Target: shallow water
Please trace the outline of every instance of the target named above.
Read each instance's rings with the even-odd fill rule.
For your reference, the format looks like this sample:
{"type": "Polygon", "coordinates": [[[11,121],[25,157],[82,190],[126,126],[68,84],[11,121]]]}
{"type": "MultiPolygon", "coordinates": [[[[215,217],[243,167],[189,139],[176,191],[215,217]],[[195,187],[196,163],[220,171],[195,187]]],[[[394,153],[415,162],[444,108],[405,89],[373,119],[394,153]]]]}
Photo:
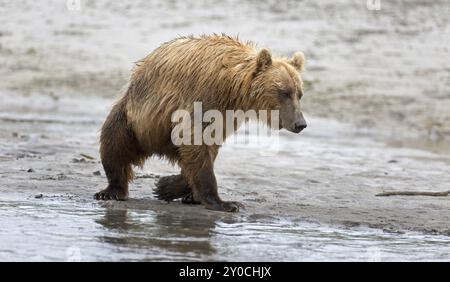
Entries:
{"type": "Polygon", "coordinates": [[[0,260],[31,261],[121,261],[138,260],[161,261],[186,260],[190,261],[209,260],[242,261],[318,261],[322,260],[347,261],[363,260],[368,261],[406,261],[425,260],[446,261],[450,260],[450,237],[409,232],[405,233],[391,233],[369,228],[344,229],[313,223],[295,223],[287,220],[274,218],[268,219],[235,216],[225,217],[220,213],[212,213],[201,218],[196,213],[133,209],[114,209],[66,195],[57,195],[40,199],[18,200],[22,198],[19,194],[16,200],[12,198],[0,202],[0,221],[2,225],[0,233],[0,260]]]}

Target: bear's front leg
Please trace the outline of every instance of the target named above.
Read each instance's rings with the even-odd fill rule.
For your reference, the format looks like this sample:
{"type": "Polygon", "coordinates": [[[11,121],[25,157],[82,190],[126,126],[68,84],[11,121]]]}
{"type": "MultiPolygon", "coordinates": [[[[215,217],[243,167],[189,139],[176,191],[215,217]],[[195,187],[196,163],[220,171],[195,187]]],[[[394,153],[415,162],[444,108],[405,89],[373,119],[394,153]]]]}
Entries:
{"type": "Polygon", "coordinates": [[[181,159],[180,164],[183,173],[189,184],[192,188],[192,193],[193,201],[201,202],[207,209],[230,212],[237,212],[243,205],[237,202],[224,201],[219,197],[218,192],[216,179],[213,168],[214,160],[218,151],[218,146],[192,145],[186,145],[179,148],[179,150],[181,159]]]}

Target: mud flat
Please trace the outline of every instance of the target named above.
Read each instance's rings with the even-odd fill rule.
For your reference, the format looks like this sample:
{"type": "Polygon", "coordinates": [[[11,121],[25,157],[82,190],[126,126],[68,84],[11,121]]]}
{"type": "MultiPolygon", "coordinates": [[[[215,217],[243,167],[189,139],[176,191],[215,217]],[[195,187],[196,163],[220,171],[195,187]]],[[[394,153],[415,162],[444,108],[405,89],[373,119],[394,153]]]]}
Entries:
{"type": "Polygon", "coordinates": [[[197,259],[290,260],[352,259],[409,260],[419,259],[448,260],[450,210],[448,197],[376,197],[375,194],[385,191],[448,191],[450,156],[417,149],[392,147],[359,134],[350,126],[327,120],[312,118],[305,134],[282,133],[277,147],[273,146],[273,139],[267,138],[267,143],[225,144],[217,160],[216,169],[221,193],[224,199],[241,201],[247,208],[236,214],[207,211],[202,206],[187,206],[177,202],[168,204],[155,200],[152,195],[155,180],[160,176],[176,173],[177,169],[159,160],[150,160],[143,170],[139,170],[130,191],[130,200],[125,202],[100,202],[93,200],[93,194],[106,185],[98,154],[98,130],[112,100],[92,97],[54,99],[41,95],[23,96],[1,93],[1,110],[0,159],[1,235],[0,259],[16,258],[22,260],[55,260],[76,259],[79,252],[82,260],[134,260],[138,259],[159,260],[197,259]],[[419,245],[424,250],[415,255],[408,253],[419,245]],[[367,253],[359,254],[360,247],[369,248],[367,253]],[[255,245],[250,248],[247,243],[256,238],[255,245]]]}

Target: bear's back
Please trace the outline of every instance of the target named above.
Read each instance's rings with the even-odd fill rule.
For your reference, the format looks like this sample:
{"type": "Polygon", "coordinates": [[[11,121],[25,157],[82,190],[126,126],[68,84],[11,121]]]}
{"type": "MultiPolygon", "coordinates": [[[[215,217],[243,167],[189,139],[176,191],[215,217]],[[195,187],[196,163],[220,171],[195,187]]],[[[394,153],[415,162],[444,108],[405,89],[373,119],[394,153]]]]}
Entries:
{"type": "Polygon", "coordinates": [[[241,66],[252,60],[257,52],[250,43],[243,43],[236,39],[228,36],[213,35],[198,37],[181,37],[163,44],[142,60],[138,62],[133,74],[131,82],[135,84],[137,90],[135,95],[148,99],[155,96],[166,96],[173,92],[182,92],[184,97],[189,94],[188,98],[199,98],[203,96],[205,91],[221,92],[226,90],[226,84],[231,83],[238,73],[246,71],[241,66]],[[224,85],[216,85],[222,83],[224,85]]]}

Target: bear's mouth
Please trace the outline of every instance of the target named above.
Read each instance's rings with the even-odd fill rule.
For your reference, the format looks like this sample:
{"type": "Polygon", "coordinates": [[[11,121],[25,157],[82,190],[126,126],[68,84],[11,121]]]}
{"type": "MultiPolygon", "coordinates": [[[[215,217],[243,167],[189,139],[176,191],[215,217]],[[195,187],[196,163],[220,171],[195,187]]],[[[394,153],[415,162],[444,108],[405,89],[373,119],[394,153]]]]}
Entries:
{"type": "Polygon", "coordinates": [[[304,129],[295,128],[291,128],[293,129],[289,129],[289,131],[294,133],[298,134],[304,129]]]}
{"type": "Polygon", "coordinates": [[[280,124],[280,130],[284,128],[285,129],[288,131],[298,134],[306,128],[306,126],[295,126],[295,125],[287,127],[283,127],[281,123],[280,124]]]}

